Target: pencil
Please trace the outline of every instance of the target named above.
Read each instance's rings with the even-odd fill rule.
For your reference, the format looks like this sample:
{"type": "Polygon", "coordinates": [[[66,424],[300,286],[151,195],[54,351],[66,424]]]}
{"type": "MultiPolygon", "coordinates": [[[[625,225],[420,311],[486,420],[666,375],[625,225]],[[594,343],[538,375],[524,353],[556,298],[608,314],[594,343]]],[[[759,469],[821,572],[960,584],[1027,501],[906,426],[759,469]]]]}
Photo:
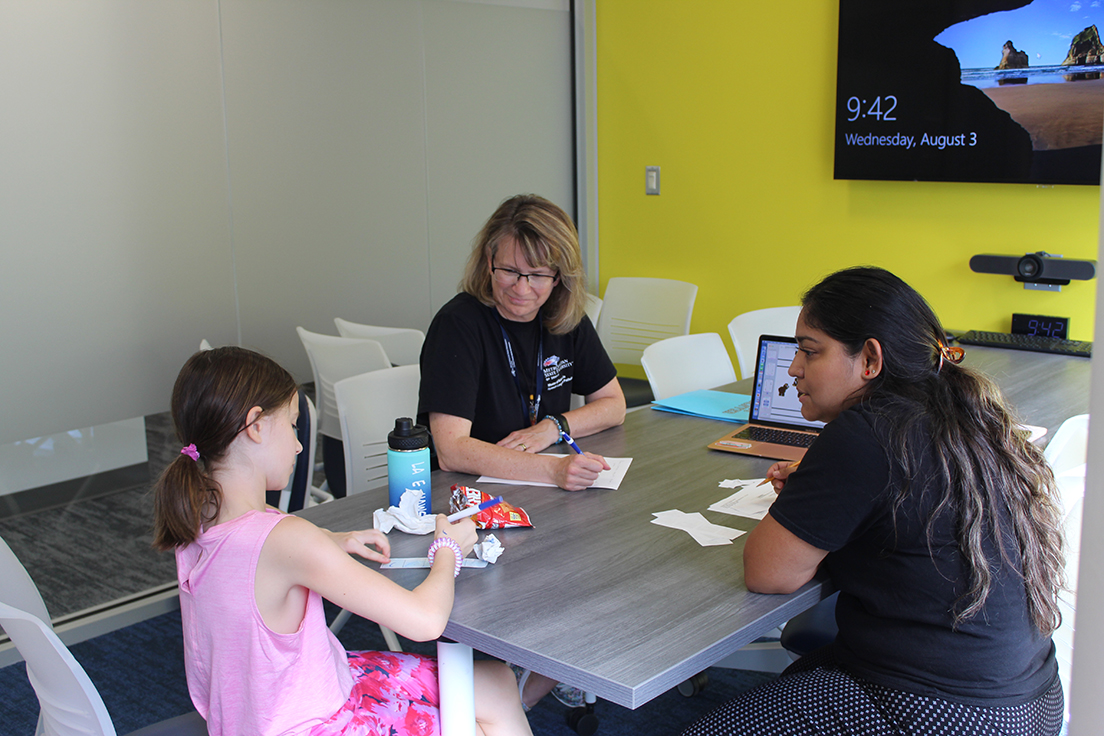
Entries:
{"type": "MultiPolygon", "coordinates": [[[[800,461],[796,461],[787,467],[791,469],[796,469],[800,465],[800,461]]],[[[769,482],[771,478],[766,478],[755,487],[759,487],[769,482]]]]}

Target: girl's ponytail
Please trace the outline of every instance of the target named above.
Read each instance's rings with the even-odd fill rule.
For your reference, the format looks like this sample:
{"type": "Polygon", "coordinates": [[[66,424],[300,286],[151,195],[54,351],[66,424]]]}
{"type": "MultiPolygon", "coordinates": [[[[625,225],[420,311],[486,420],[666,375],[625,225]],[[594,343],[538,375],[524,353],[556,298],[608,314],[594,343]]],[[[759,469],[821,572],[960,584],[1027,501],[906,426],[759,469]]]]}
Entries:
{"type": "Polygon", "coordinates": [[[216,483],[202,472],[200,461],[183,452],[165,468],[154,488],[155,535],[153,545],[157,550],[166,551],[189,544],[195,540],[203,524],[217,518],[221,503],[221,494],[216,483]]]}

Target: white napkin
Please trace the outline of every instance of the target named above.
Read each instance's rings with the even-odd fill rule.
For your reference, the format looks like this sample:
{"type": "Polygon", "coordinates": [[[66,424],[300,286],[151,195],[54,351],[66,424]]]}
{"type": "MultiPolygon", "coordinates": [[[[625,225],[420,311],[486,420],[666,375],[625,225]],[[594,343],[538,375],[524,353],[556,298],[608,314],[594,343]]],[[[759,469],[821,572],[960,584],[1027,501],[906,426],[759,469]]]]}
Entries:
{"type": "Polygon", "coordinates": [[[474,550],[476,557],[490,563],[495,563],[504,550],[500,541],[492,534],[487,534],[482,542],[478,543],[474,546],[474,550]]]}
{"type": "Polygon", "coordinates": [[[420,514],[419,509],[423,494],[423,490],[411,489],[404,492],[400,499],[399,506],[392,506],[386,509],[376,509],[373,514],[373,527],[385,533],[389,533],[394,527],[406,533],[421,535],[433,533],[435,529],[435,516],[430,514],[424,515],[420,514]]]}

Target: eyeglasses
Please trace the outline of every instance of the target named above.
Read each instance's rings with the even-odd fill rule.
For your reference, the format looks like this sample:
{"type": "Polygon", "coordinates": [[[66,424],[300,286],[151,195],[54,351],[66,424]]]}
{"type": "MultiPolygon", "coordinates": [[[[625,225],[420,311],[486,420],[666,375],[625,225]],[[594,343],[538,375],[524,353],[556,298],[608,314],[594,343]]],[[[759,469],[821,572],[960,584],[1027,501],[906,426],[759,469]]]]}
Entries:
{"type": "Polygon", "coordinates": [[[559,275],[553,275],[530,273],[522,273],[512,269],[500,267],[492,266],[492,273],[499,284],[503,286],[512,286],[518,283],[521,278],[526,278],[528,283],[531,288],[538,289],[547,288],[551,286],[559,275]]]}

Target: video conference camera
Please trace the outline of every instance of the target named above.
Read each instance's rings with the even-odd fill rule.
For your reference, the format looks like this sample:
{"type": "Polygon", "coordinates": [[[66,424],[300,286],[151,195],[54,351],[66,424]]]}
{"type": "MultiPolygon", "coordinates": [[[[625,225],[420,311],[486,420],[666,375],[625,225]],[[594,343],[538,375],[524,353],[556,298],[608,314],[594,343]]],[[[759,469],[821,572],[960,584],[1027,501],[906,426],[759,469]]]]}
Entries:
{"type": "Polygon", "coordinates": [[[1011,275],[1018,281],[1024,283],[1025,288],[1043,289],[1058,291],[1062,285],[1068,285],[1071,280],[1090,280],[1095,277],[1096,260],[1085,260],[1065,259],[1061,256],[1040,251],[1019,256],[982,254],[971,257],[969,264],[972,272],[1011,275]]]}

